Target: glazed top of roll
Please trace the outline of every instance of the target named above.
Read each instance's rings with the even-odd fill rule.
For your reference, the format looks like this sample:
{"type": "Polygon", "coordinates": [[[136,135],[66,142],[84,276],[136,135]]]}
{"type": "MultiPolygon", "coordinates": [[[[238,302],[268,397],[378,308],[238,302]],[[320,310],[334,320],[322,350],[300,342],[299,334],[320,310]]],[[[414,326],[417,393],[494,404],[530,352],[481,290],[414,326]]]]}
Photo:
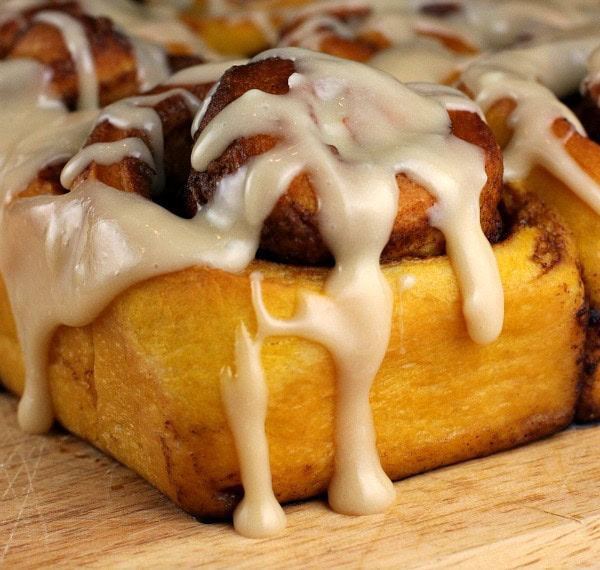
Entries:
{"type": "MultiPolygon", "coordinates": [[[[248,162],[271,150],[283,141],[270,131],[236,139],[201,172],[189,168],[192,140],[189,134],[192,118],[183,105],[180,93],[171,97],[139,99],[137,105],[151,107],[159,113],[165,142],[151,141],[145,129],[123,129],[111,115],[118,111],[117,106],[107,109],[88,139],[86,146],[138,136],[142,138],[164,167],[167,177],[155,198],[180,215],[191,219],[202,208],[215,201],[216,188],[221,186],[219,200],[232,201],[235,190],[228,182],[235,173],[245,168],[248,162]]],[[[311,172],[305,171],[295,175],[263,223],[260,242],[260,254],[276,260],[309,265],[331,264],[333,259],[320,234],[318,218],[319,199],[311,183],[311,172]]],[[[393,228],[387,244],[382,253],[382,260],[397,260],[405,256],[436,255],[444,252],[444,238],[441,232],[430,225],[428,212],[435,202],[434,197],[423,185],[403,172],[397,172],[398,206],[393,228]]],[[[502,187],[502,158],[498,147],[488,128],[475,109],[464,100],[457,108],[448,110],[448,133],[480,147],[484,156],[486,179],[480,193],[479,202],[481,225],[488,238],[493,241],[499,236],[500,223],[497,209],[502,187]]],[[[232,66],[219,81],[195,134],[196,139],[220,112],[251,90],[258,90],[269,95],[287,95],[290,78],[295,71],[293,60],[272,57],[244,65],[232,66]]],[[[101,165],[93,161],[79,175],[73,187],[92,176],[114,187],[150,197],[155,173],[143,160],[129,157],[116,165],[101,165]]],[[[186,88],[202,99],[211,83],[200,83],[186,88]]],[[[329,151],[339,156],[341,150],[329,143],[329,151]]],[[[367,113],[361,107],[351,110],[356,115],[367,113]]],[[[362,117],[350,117],[358,124],[362,117]]],[[[440,88],[437,93],[442,97],[445,91],[440,88]]]]}

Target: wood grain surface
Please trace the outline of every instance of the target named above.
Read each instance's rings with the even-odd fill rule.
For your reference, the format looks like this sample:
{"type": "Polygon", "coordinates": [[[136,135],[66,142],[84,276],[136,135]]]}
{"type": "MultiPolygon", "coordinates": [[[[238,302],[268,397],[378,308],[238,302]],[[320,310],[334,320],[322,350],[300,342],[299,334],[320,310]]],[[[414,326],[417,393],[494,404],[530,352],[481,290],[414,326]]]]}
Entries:
{"type": "Polygon", "coordinates": [[[323,499],[287,506],[288,529],[278,538],[253,541],[235,535],[230,524],[201,524],[178,508],[137,475],[76,438],[57,430],[47,436],[28,436],[19,431],[16,424],[16,399],[0,392],[0,568],[64,567],[157,568],[174,566],[224,568],[290,567],[403,568],[557,568],[600,567],[600,425],[568,431],[529,446],[425,474],[397,483],[398,502],[385,516],[345,517],[331,512],[323,499]]]}

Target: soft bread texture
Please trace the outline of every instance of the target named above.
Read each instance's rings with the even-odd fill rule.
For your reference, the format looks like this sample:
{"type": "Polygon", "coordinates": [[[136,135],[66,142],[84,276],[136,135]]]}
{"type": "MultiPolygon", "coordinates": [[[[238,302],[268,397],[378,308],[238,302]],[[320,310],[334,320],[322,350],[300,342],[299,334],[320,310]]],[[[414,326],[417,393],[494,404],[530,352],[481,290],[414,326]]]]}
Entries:
{"type": "MultiPolygon", "coordinates": [[[[572,421],[584,342],[584,295],[572,239],[552,214],[529,196],[509,195],[505,204],[514,219],[514,232],[494,247],[505,291],[506,313],[504,330],[498,341],[483,347],[472,342],[465,327],[456,280],[446,256],[388,264],[383,271],[395,295],[395,313],[389,350],[373,385],[371,400],[383,468],[394,479],[508,448],[557,431],[572,421]],[[416,286],[402,293],[399,281],[408,274],[415,278],[416,286]]],[[[257,261],[239,275],[201,267],[159,277],[136,285],[118,297],[90,326],[58,329],[51,346],[49,374],[52,399],[58,420],[67,428],[135,470],[188,511],[198,516],[221,517],[230,515],[242,493],[234,445],[221,402],[218,372],[233,362],[235,329],[242,320],[252,333],[257,328],[250,296],[250,271],[263,272],[263,293],[267,308],[275,317],[291,317],[299,289],[320,290],[327,273],[327,269],[296,267],[257,261]]],[[[269,406],[266,424],[275,494],[282,502],[310,497],[325,491],[333,469],[334,368],[326,349],[298,337],[269,338],[262,353],[269,389],[269,406]]],[[[8,302],[4,293],[0,299],[0,374],[6,387],[19,394],[23,388],[23,367],[8,302]]]]}
{"type": "MultiPolygon", "coordinates": [[[[583,387],[577,411],[577,420],[588,421],[600,418],[600,372],[598,365],[600,358],[597,311],[600,307],[600,259],[598,255],[598,243],[600,243],[600,228],[597,214],[567,186],[542,167],[536,167],[526,178],[514,185],[518,190],[534,193],[546,203],[554,208],[573,234],[580,262],[587,295],[592,311],[586,351],[586,364],[583,377],[583,387]]],[[[565,146],[569,153],[592,178],[600,182],[600,146],[592,141],[579,135],[566,120],[559,120],[553,126],[554,135],[566,141],[565,146]]],[[[502,100],[493,106],[487,114],[489,124],[501,146],[506,146],[510,140],[511,132],[506,120],[514,108],[514,101],[502,100]]]]}

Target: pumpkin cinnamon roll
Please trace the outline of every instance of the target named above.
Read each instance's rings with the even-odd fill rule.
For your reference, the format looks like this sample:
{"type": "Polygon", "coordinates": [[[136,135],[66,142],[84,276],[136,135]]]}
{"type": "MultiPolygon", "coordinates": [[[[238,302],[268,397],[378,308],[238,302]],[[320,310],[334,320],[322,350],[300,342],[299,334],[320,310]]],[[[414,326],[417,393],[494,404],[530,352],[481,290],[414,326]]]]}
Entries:
{"type": "Polygon", "coordinates": [[[557,218],[530,193],[503,190],[501,153],[476,104],[457,91],[443,86],[405,85],[368,65],[288,47],[264,53],[248,62],[201,65],[181,72],[149,94],[114,102],[74,135],[67,115],[54,121],[65,136],[82,146],[62,170],[59,196],[42,190],[52,145],[44,131],[23,139],[18,154],[8,154],[0,183],[5,192],[0,265],[8,296],[1,299],[0,374],[8,388],[22,395],[18,420],[29,432],[46,430],[54,419],[140,473],[189,512],[205,517],[233,516],[236,529],[248,536],[271,536],[286,524],[280,503],[327,492],[333,510],[353,515],[383,512],[395,499],[394,480],[442,465],[512,447],[563,428],[573,416],[584,338],[584,296],[572,240],[557,218]],[[23,192],[35,179],[39,192],[23,192]]]}
{"type": "MultiPolygon", "coordinates": [[[[592,30],[583,30],[578,34],[572,34],[492,56],[472,66],[461,76],[465,87],[483,107],[490,126],[503,149],[505,183],[520,192],[534,192],[546,203],[556,208],[574,235],[582,265],[583,277],[591,308],[591,315],[584,381],[578,412],[580,421],[600,418],[600,385],[597,379],[597,312],[600,290],[600,267],[597,260],[596,245],[600,237],[598,219],[600,212],[600,146],[590,139],[576,115],[559,100],[573,92],[586,75],[586,66],[574,65],[575,61],[585,62],[586,58],[600,43],[600,37],[592,30]]],[[[588,80],[586,84],[588,91],[594,88],[588,80]]]]}

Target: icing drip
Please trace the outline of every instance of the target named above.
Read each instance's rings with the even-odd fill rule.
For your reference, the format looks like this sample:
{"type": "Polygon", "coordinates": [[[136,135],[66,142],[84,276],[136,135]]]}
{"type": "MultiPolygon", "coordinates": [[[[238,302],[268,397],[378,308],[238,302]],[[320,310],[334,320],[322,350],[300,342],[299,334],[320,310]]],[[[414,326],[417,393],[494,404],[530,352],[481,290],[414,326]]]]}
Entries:
{"type": "MultiPolygon", "coordinates": [[[[1,269],[9,290],[20,343],[23,351],[28,377],[19,407],[19,422],[23,429],[32,432],[42,432],[49,429],[52,419],[52,408],[45,379],[46,369],[47,339],[29,334],[32,314],[31,299],[37,298],[35,294],[23,296],[23,284],[17,277],[25,264],[28,269],[36,270],[35,264],[45,259],[45,251],[34,261],[30,256],[34,252],[26,250],[21,258],[12,258],[9,250],[16,237],[10,233],[8,220],[13,210],[7,208],[14,198],[42,167],[63,161],[75,152],[90,126],[91,117],[89,113],[82,113],[77,116],[69,116],[64,106],[58,101],[52,99],[49,93],[50,71],[34,61],[22,60],[0,62],[0,92],[3,104],[0,110],[0,119],[6,124],[13,121],[11,129],[7,129],[0,140],[0,185],[3,207],[1,215],[2,238],[5,245],[0,251],[1,269]],[[32,265],[22,263],[23,259],[32,260],[32,265]],[[41,125],[47,125],[46,130],[35,130],[41,125]]],[[[15,231],[19,235],[33,230],[24,220],[20,220],[15,231]]],[[[35,283],[39,275],[34,272],[30,277],[30,282],[35,283]]]]}
{"type": "Polygon", "coordinates": [[[80,174],[93,162],[101,164],[113,164],[118,162],[126,156],[131,156],[144,161],[157,173],[153,186],[155,194],[163,189],[165,180],[164,171],[164,144],[162,123],[158,113],[151,107],[166,99],[175,96],[180,96],[187,105],[190,116],[194,116],[200,106],[200,101],[189,92],[183,89],[173,89],[159,94],[128,98],[108,106],[98,117],[97,124],[107,121],[118,128],[143,130],[148,134],[151,143],[149,149],[140,138],[131,138],[109,143],[99,143],[86,147],[66,165],[61,176],[61,182],[64,187],[71,188],[76,177],[80,174]]]}
{"type": "MultiPolygon", "coordinates": [[[[296,49],[267,51],[259,57],[286,57],[295,60],[296,72],[289,79],[289,94],[280,97],[252,89],[223,109],[199,135],[192,153],[192,166],[201,172],[236,139],[267,132],[281,140],[271,151],[254,158],[240,177],[231,177],[220,186],[213,204],[218,204],[220,192],[238,193],[232,212],[259,228],[295,176],[307,170],[320,202],[319,223],[321,234],[337,262],[321,294],[302,293],[294,317],[283,321],[270,316],[263,303],[259,278],[253,276],[253,301],[259,326],[255,340],[246,339],[243,362],[235,363],[239,374],[249,358],[259,362],[261,342],[266,336],[297,335],[317,341],[329,349],[336,367],[337,379],[335,472],[329,488],[329,501],[334,510],[350,514],[366,514],[384,511],[395,498],[393,486],[381,468],[375,444],[376,439],[369,402],[369,391],[388,346],[392,314],[392,294],[380,271],[379,258],[391,232],[399,199],[395,173],[405,172],[430,190],[438,200],[430,218],[445,234],[464,300],[464,311],[470,333],[477,342],[492,342],[502,328],[502,291],[492,252],[479,224],[479,195],[486,179],[481,150],[451,135],[448,114],[439,100],[460,98],[466,107],[470,104],[455,91],[446,89],[421,96],[386,75],[360,65],[296,49]],[[467,163],[478,166],[466,172],[458,166],[467,163]],[[339,157],[328,149],[335,146],[339,157]]],[[[246,509],[272,503],[272,491],[259,502],[247,503],[246,509]]],[[[261,373],[257,373],[251,384],[261,384],[261,373]]],[[[248,441],[235,441],[238,448],[249,446],[248,441]]],[[[251,437],[238,429],[234,436],[251,437]]],[[[242,474],[252,468],[245,462],[242,474]]],[[[229,392],[237,384],[228,382],[229,392]]]]}
{"type": "Polygon", "coordinates": [[[600,185],[584,171],[565,149],[564,142],[553,134],[552,126],[557,119],[566,118],[581,135],[585,136],[585,131],[573,113],[555,97],[575,91],[587,71],[584,64],[587,56],[600,41],[600,37],[595,35],[576,40],[569,39],[559,42],[560,50],[556,49],[556,44],[543,44],[529,48],[499,53],[469,67],[461,78],[485,112],[497,101],[508,99],[515,101],[516,107],[508,119],[508,125],[514,130],[509,144],[504,151],[504,176],[506,182],[517,182],[524,179],[535,165],[541,165],[563,182],[595,211],[600,214],[600,185]]]}
{"type": "Polygon", "coordinates": [[[77,20],[62,12],[47,11],[35,15],[35,21],[43,22],[57,27],[61,33],[66,46],[74,62],[78,77],[79,88],[78,109],[83,110],[96,109],[99,105],[99,92],[94,59],[84,27],[77,20]]]}
{"type": "MultiPolygon", "coordinates": [[[[600,81],[600,47],[593,51],[588,60],[588,74],[581,88],[582,93],[587,93],[592,87],[597,86],[600,81]]],[[[597,97],[597,103],[600,102],[600,97],[597,97]]]]}
{"type": "Polygon", "coordinates": [[[148,278],[197,265],[217,267],[229,271],[238,271],[244,268],[254,256],[259,238],[241,224],[231,228],[228,232],[216,231],[204,214],[190,220],[179,218],[150,201],[133,194],[118,191],[94,181],[87,181],[69,194],[58,197],[44,196],[17,201],[4,215],[2,230],[6,246],[1,262],[22,345],[27,374],[25,395],[20,406],[19,419],[22,429],[35,433],[47,430],[52,420],[46,373],[48,343],[57,325],[82,326],[90,322],[123,290],[148,278]],[[32,263],[22,264],[21,259],[29,259],[32,263]],[[31,302],[33,298],[40,300],[33,307],[31,302]]]}
{"type": "Polygon", "coordinates": [[[391,74],[397,79],[403,82],[421,81],[425,82],[444,83],[451,79],[454,73],[462,70],[473,58],[468,56],[458,55],[440,46],[439,42],[425,38],[416,38],[413,42],[406,44],[400,44],[379,52],[369,60],[369,65],[391,74]]]}
{"type": "Polygon", "coordinates": [[[241,477],[244,482],[244,496],[234,513],[234,525],[240,534],[253,538],[261,538],[275,535],[282,531],[286,524],[285,514],[273,494],[267,438],[264,429],[267,411],[268,394],[261,362],[260,354],[263,336],[260,330],[255,341],[251,339],[245,326],[241,323],[236,333],[235,359],[237,372],[234,377],[230,368],[224,369],[221,374],[221,392],[230,427],[233,433],[240,464],[241,477]]]}
{"type": "Polygon", "coordinates": [[[136,62],[137,78],[141,91],[148,91],[169,78],[170,71],[165,52],[163,47],[149,43],[134,37],[128,37],[133,47],[136,62]]]}
{"type": "MultiPolygon", "coordinates": [[[[36,433],[48,430],[53,418],[46,376],[47,345],[58,324],[80,326],[89,322],[120,292],[143,279],[199,264],[235,271],[243,269],[254,256],[259,241],[256,229],[242,223],[235,224],[225,233],[214,229],[205,211],[192,220],[181,219],[153,203],[138,196],[120,192],[92,181],[83,184],[75,191],[59,197],[46,196],[34,197],[12,203],[14,198],[44,166],[68,160],[84,142],[97,115],[93,112],[67,114],[65,107],[49,95],[48,88],[51,72],[36,62],[25,60],[0,62],[0,92],[3,104],[0,110],[0,121],[16,120],[14,127],[0,139],[0,185],[4,205],[1,227],[3,247],[0,251],[0,268],[7,286],[25,362],[27,379],[19,410],[19,423],[24,430],[36,433]],[[39,299],[35,306],[30,299],[39,299]]],[[[138,138],[125,142],[136,146],[149,163],[153,159],[145,145],[138,138]]],[[[138,99],[150,104],[181,90],[175,90],[138,99]]],[[[101,162],[102,144],[92,150],[82,149],[94,160],[101,162]]],[[[185,99],[194,111],[199,103],[188,93],[185,99]]],[[[112,159],[118,159],[120,153],[111,149],[112,159]]]]}

